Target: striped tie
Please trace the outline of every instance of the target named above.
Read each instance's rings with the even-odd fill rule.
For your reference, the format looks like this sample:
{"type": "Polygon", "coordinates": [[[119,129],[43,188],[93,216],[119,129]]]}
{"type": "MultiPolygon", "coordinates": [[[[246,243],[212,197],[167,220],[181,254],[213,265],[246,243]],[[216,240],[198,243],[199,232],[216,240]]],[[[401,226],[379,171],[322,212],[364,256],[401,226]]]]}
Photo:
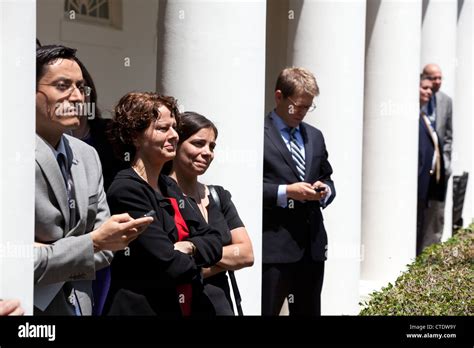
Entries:
{"type": "Polygon", "coordinates": [[[305,161],[304,157],[302,153],[302,150],[298,143],[296,138],[295,133],[297,129],[295,128],[289,128],[290,140],[290,144],[291,154],[296,166],[298,174],[299,174],[299,179],[304,182],[305,172],[305,161]]]}
{"type": "Polygon", "coordinates": [[[70,219],[69,230],[73,229],[76,225],[77,221],[76,197],[75,196],[74,183],[69,169],[68,168],[67,161],[65,157],[62,153],[59,153],[57,158],[63,178],[65,182],[68,199],[68,204],[70,212],[70,219]]]}

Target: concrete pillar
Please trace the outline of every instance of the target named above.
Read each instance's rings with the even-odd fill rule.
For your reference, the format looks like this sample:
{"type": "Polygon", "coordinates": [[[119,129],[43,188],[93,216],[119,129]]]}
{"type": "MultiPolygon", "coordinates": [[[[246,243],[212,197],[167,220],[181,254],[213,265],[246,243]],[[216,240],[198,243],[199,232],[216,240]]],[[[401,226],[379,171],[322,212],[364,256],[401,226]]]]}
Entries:
{"type": "Polygon", "coordinates": [[[287,55],[289,41],[284,39],[288,36],[288,27],[292,14],[289,9],[289,0],[273,0],[267,2],[266,27],[266,51],[265,74],[266,78],[265,91],[265,110],[268,112],[275,107],[275,103],[274,90],[277,77],[281,70],[288,66],[287,55]]]}
{"type": "Polygon", "coordinates": [[[263,152],[263,139],[265,63],[265,26],[266,4],[264,0],[238,1],[232,2],[184,0],[170,1],[160,1],[159,18],[157,83],[159,92],[177,97],[181,105],[181,109],[199,112],[214,121],[219,131],[215,160],[203,182],[223,185],[232,193],[234,202],[253,242],[255,263],[253,267],[236,272],[236,276],[242,296],[244,314],[260,315],[261,285],[261,219],[263,152]]]}
{"type": "Polygon", "coordinates": [[[427,63],[436,63],[441,67],[443,74],[443,78],[441,90],[453,98],[454,94],[455,71],[456,59],[456,32],[457,10],[457,0],[423,0],[422,26],[421,53],[421,64],[420,71],[427,63]]]}
{"type": "MultiPolygon", "coordinates": [[[[436,63],[441,67],[443,74],[443,78],[441,90],[455,100],[454,90],[456,55],[456,33],[457,11],[457,0],[423,0],[421,54],[420,72],[427,63],[436,63]]],[[[449,181],[445,209],[445,223],[443,236],[443,240],[448,239],[452,233],[452,210],[453,206],[452,183],[452,177],[449,181]]]]}
{"type": "Polygon", "coordinates": [[[32,0],[14,1],[0,0],[0,122],[0,286],[0,298],[18,298],[27,314],[33,314],[33,252],[34,230],[34,181],[35,117],[35,56],[36,2],[32,0]]]}
{"type": "Polygon", "coordinates": [[[455,90],[455,97],[453,108],[453,175],[460,175],[464,171],[469,171],[469,181],[464,203],[463,216],[464,225],[470,224],[473,220],[474,216],[474,143],[473,138],[474,134],[473,89],[473,29],[472,25],[473,17],[473,0],[458,1],[459,11],[457,25],[457,55],[455,90]]]}
{"type": "Polygon", "coordinates": [[[417,187],[419,94],[420,38],[421,34],[421,1],[406,1],[372,0],[367,2],[366,56],[365,77],[363,161],[362,190],[362,241],[364,252],[361,273],[361,292],[367,292],[393,281],[415,256],[416,235],[417,187]]]}
{"type": "Polygon", "coordinates": [[[362,0],[346,2],[320,0],[302,1],[290,1],[288,21],[289,25],[287,59],[289,65],[306,67],[315,74],[321,93],[315,100],[318,109],[306,116],[305,121],[318,128],[323,132],[331,163],[334,170],[333,179],[335,183],[337,194],[335,201],[323,212],[329,243],[322,297],[322,315],[358,314],[360,265],[361,187],[363,111],[364,73],[364,53],[366,2],[362,0]]]}

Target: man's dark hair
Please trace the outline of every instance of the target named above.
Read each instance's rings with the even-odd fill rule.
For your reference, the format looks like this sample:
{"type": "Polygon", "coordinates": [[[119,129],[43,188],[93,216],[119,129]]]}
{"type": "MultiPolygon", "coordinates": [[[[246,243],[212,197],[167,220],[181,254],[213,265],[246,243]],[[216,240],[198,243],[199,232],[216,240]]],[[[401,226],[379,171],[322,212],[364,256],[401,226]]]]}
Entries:
{"type": "Polygon", "coordinates": [[[427,74],[421,73],[420,76],[420,82],[425,80],[429,80],[431,81],[432,79],[427,74]]]}
{"type": "Polygon", "coordinates": [[[71,48],[60,45],[47,45],[36,48],[36,85],[41,78],[46,72],[46,65],[52,64],[59,59],[68,59],[78,61],[75,55],[76,49],[71,48]]]}

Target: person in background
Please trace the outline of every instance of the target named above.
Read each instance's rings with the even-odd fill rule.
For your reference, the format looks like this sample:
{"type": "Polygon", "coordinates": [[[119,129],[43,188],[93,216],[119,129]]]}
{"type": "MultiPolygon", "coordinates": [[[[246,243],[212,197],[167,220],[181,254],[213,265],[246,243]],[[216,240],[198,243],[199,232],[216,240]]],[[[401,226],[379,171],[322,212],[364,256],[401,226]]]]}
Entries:
{"type": "Polygon", "coordinates": [[[78,59],[77,61],[82,71],[85,82],[91,89],[90,95],[86,97],[85,117],[81,117],[79,128],[71,130],[73,136],[85,142],[95,148],[98,153],[101,162],[104,180],[104,190],[107,191],[111,183],[117,172],[127,167],[126,161],[121,161],[115,157],[112,145],[108,140],[107,133],[112,120],[102,118],[101,111],[98,105],[98,94],[92,77],[82,62],[78,59]]]}
{"type": "MultiPolygon", "coordinates": [[[[90,88],[89,94],[85,96],[85,101],[80,120],[80,126],[69,131],[70,135],[83,141],[95,148],[98,153],[101,162],[104,181],[104,189],[106,192],[115,175],[118,171],[127,167],[125,163],[115,157],[112,146],[108,140],[107,133],[110,123],[110,119],[106,119],[102,118],[102,114],[98,104],[98,94],[95,84],[91,75],[85,66],[79,58],[75,57],[76,61],[80,68],[86,85],[90,88]]],[[[39,40],[36,39],[37,48],[42,46],[39,40]]]]}
{"type": "Polygon", "coordinates": [[[418,154],[419,152],[418,167],[418,193],[417,216],[417,241],[416,252],[418,256],[423,250],[425,246],[426,234],[425,236],[426,225],[432,223],[427,219],[426,210],[432,200],[443,200],[446,192],[446,187],[444,159],[441,151],[442,147],[442,143],[426,112],[427,106],[432,96],[432,89],[433,83],[428,76],[422,75],[420,81],[420,98],[419,139],[418,154]]]}
{"type": "Polygon", "coordinates": [[[106,304],[106,312],[110,315],[155,315],[167,317],[214,315],[214,311],[210,302],[203,290],[201,270],[218,262],[222,256],[222,239],[220,233],[207,225],[200,215],[197,206],[184,196],[174,180],[161,173],[165,163],[174,159],[178,140],[177,126],[178,109],[174,98],[153,93],[137,93],[127,93],[121,98],[116,107],[110,135],[119,159],[127,152],[132,159],[130,167],[119,172],[113,181],[107,193],[107,198],[112,212],[125,211],[137,218],[148,213],[155,214],[155,219],[148,229],[125,250],[116,253],[111,267],[112,273],[111,287],[106,304]]]}
{"type": "Polygon", "coordinates": [[[252,244],[245,227],[238,214],[237,210],[232,201],[230,192],[219,186],[210,186],[199,182],[198,177],[206,172],[214,158],[214,150],[218,133],[217,129],[213,123],[205,117],[194,112],[186,112],[180,115],[180,125],[178,130],[179,138],[176,158],[172,161],[172,167],[170,175],[178,184],[186,196],[191,198],[199,208],[199,212],[209,225],[220,231],[224,245],[222,259],[214,265],[208,268],[203,268],[205,290],[214,306],[217,315],[234,315],[233,307],[227,275],[228,271],[232,271],[252,266],[254,261],[252,244]]]}
{"type": "Polygon", "coordinates": [[[302,121],[307,113],[315,109],[314,98],[319,95],[319,89],[314,75],[305,68],[294,67],[284,69],[278,76],[275,89],[275,109],[265,117],[264,130],[263,203],[262,315],[278,315],[286,297],[288,298],[289,316],[319,316],[321,309],[320,299],[324,276],[324,268],[328,246],[321,208],[325,208],[335,198],[335,187],[331,178],[332,168],[328,160],[328,155],[322,131],[302,121]]]}
{"type": "MultiPolygon", "coordinates": [[[[81,60],[77,58],[77,62],[82,72],[86,85],[90,87],[90,94],[85,97],[84,112],[81,118],[79,127],[71,130],[71,135],[83,141],[96,149],[101,163],[104,181],[104,190],[107,190],[118,171],[127,167],[126,163],[117,159],[114,155],[113,148],[107,137],[108,126],[110,127],[111,120],[101,118],[101,112],[97,104],[98,96],[94,81],[91,75],[81,60]]],[[[106,267],[97,271],[95,279],[92,284],[94,297],[93,310],[93,315],[101,315],[110,285],[110,267],[106,267]]]]}
{"type": "Polygon", "coordinates": [[[34,315],[91,315],[93,301],[91,281],[95,276],[96,271],[109,265],[112,258],[112,251],[123,249],[151,223],[152,218],[133,219],[127,214],[110,216],[103,186],[102,172],[97,152],[90,146],[66,134],[80,125],[81,107],[90,91],[90,87],[86,85],[75,54],[76,50],[58,45],[37,47],[36,56],[36,138],[35,161],[35,229],[34,260],[34,315]]]}
{"type": "Polygon", "coordinates": [[[452,172],[451,163],[452,144],[453,140],[452,117],[452,99],[446,94],[440,90],[443,76],[440,67],[435,64],[427,64],[423,70],[423,75],[427,77],[432,83],[432,95],[425,108],[425,111],[431,126],[436,132],[438,139],[443,162],[444,178],[445,183],[443,185],[445,190],[442,194],[438,194],[436,187],[430,187],[430,196],[424,211],[424,223],[422,227],[419,252],[429,245],[440,242],[443,234],[447,184],[452,172]]]}

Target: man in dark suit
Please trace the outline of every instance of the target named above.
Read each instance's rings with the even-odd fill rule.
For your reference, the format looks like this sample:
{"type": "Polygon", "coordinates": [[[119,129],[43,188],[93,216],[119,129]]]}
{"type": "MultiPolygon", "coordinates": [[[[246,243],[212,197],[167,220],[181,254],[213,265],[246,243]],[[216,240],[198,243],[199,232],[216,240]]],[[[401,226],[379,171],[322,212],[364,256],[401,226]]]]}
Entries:
{"type": "Polygon", "coordinates": [[[262,315],[278,315],[285,298],[288,298],[290,316],[311,315],[320,315],[320,296],[322,287],[327,248],[327,237],[320,208],[326,207],[335,197],[335,190],[333,182],[330,177],[332,170],[321,131],[302,121],[308,111],[314,110],[315,106],[313,100],[319,93],[319,88],[312,73],[303,68],[286,68],[280,74],[276,82],[275,93],[276,108],[265,119],[264,142],[263,213],[263,258],[262,281],[262,315]]]}
{"type": "Polygon", "coordinates": [[[436,131],[439,141],[442,145],[440,149],[443,162],[443,169],[445,173],[444,182],[444,191],[441,196],[433,195],[434,192],[430,192],[430,198],[423,213],[425,222],[423,226],[421,245],[420,248],[422,249],[432,244],[441,242],[444,226],[445,202],[447,183],[452,171],[451,167],[452,137],[452,99],[440,90],[442,82],[442,72],[439,66],[435,64],[427,64],[423,70],[423,75],[427,77],[432,83],[432,95],[426,106],[426,113],[432,126],[436,131]]]}
{"type": "Polygon", "coordinates": [[[418,166],[418,194],[417,217],[417,239],[416,252],[418,256],[427,245],[426,243],[427,237],[426,233],[427,227],[431,226],[432,222],[426,212],[430,207],[430,203],[434,201],[439,202],[444,201],[446,190],[446,179],[443,152],[443,140],[439,135],[432,121],[427,114],[427,108],[433,94],[432,90],[433,82],[428,76],[422,74],[420,82],[420,107],[419,130],[419,144],[418,151],[419,155],[418,166]]]}

